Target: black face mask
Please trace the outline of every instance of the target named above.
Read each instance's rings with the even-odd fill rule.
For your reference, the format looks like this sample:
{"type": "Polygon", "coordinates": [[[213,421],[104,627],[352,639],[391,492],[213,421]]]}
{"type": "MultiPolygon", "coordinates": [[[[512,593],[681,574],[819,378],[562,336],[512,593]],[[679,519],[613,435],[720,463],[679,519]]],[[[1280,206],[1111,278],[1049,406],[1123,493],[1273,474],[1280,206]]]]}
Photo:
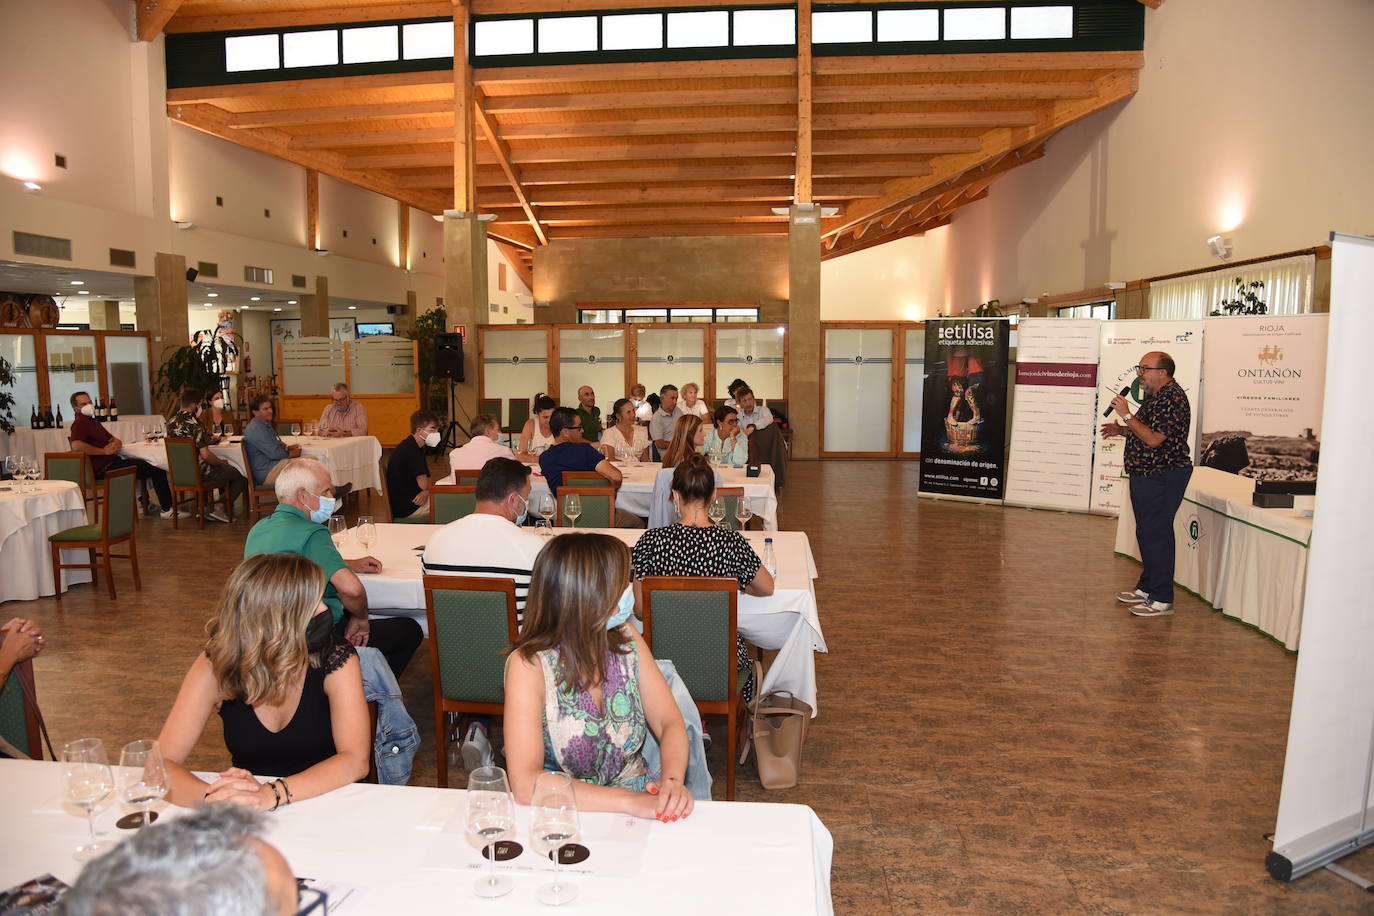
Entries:
{"type": "Polygon", "coordinates": [[[312,617],[307,625],[305,636],[306,636],[307,650],[311,653],[322,653],[330,644],[332,640],[333,624],[331,611],[325,610],[312,617]]]}

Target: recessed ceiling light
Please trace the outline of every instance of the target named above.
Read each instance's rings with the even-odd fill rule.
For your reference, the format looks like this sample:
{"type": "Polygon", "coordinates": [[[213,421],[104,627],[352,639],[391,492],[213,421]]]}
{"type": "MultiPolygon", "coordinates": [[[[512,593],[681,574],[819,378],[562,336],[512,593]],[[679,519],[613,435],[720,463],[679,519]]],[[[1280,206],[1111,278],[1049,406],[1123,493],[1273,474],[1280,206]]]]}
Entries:
{"type": "Polygon", "coordinates": [[[84,285],[84,281],[78,280],[69,281],[69,285],[76,286],[80,286],[84,285]]]}
{"type": "Polygon", "coordinates": [[[219,294],[214,292],[210,292],[206,295],[211,298],[214,298],[219,296],[219,294]]]}
{"type": "Polygon", "coordinates": [[[23,181],[23,187],[27,190],[33,192],[41,190],[42,186],[37,182],[30,180],[23,181]]]}
{"type": "Polygon", "coordinates": [[[203,307],[206,308],[211,308],[213,304],[206,302],[208,303],[203,303],[203,307]]]}
{"type": "Polygon", "coordinates": [[[351,305],[347,307],[350,310],[356,310],[358,306],[354,305],[351,305]]]}
{"type": "Polygon", "coordinates": [[[77,294],[86,295],[90,295],[90,291],[83,289],[76,291],[79,293],[77,294]]]}
{"type": "Polygon", "coordinates": [[[288,304],[294,305],[298,304],[298,300],[288,300],[287,303],[288,304]]]}
{"type": "Polygon", "coordinates": [[[255,296],[251,297],[250,296],[250,301],[260,301],[261,297],[255,296]]]}
{"type": "Polygon", "coordinates": [[[282,311],[282,307],[275,307],[274,306],[273,311],[278,312],[282,311]]]}

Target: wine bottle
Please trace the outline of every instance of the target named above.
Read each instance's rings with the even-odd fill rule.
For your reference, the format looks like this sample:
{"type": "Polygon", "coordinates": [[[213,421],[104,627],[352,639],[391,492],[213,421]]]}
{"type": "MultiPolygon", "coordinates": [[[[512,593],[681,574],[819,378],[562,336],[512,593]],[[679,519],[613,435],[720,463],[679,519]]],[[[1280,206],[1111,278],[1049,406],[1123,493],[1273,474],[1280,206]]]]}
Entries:
{"type": "Polygon", "coordinates": [[[38,415],[36,405],[31,405],[31,413],[30,428],[34,430],[42,430],[41,421],[38,415]]]}
{"type": "Polygon", "coordinates": [[[108,415],[111,422],[119,420],[119,415],[117,403],[117,399],[112,396],[108,406],[108,415]]]}
{"type": "Polygon", "coordinates": [[[56,429],[64,429],[64,420],[62,414],[61,408],[59,403],[57,410],[56,417],[56,429]]]}
{"type": "Polygon", "coordinates": [[[45,429],[55,429],[56,426],[54,414],[51,405],[48,405],[45,411],[44,418],[44,423],[45,429]]]}
{"type": "Polygon", "coordinates": [[[106,419],[106,409],[103,400],[97,400],[96,405],[96,410],[95,419],[103,423],[106,419]]]}

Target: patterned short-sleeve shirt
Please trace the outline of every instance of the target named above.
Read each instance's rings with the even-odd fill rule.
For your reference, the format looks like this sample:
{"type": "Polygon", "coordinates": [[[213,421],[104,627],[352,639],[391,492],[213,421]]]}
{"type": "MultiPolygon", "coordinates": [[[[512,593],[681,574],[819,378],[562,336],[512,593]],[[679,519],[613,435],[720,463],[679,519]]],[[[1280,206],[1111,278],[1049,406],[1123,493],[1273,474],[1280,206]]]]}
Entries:
{"type": "MultiPolygon", "coordinates": [[[[167,424],[167,436],[174,438],[186,438],[193,439],[198,456],[201,449],[210,446],[208,434],[205,428],[193,414],[183,410],[177,412],[167,424]]],[[[200,463],[202,474],[210,471],[211,467],[210,463],[202,459],[200,463]]]]}
{"type": "Polygon", "coordinates": [[[1188,397],[1176,380],[1172,380],[1143,402],[1135,415],[1138,420],[1151,430],[1164,435],[1164,441],[1152,449],[1133,433],[1126,436],[1124,455],[1124,467],[1128,475],[1150,476],[1170,469],[1192,467],[1188,441],[1191,422],[1191,412],[1188,397]]]}

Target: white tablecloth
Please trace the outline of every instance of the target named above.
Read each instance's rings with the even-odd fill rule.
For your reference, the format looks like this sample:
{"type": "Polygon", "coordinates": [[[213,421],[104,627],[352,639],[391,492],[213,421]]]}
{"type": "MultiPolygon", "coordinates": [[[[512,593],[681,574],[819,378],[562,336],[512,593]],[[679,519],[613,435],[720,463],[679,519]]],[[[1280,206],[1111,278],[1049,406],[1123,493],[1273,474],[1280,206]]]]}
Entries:
{"type": "MultiPolygon", "coordinates": [[[[752,478],[747,477],[745,468],[722,467],[717,469],[721,475],[721,486],[731,488],[742,487],[753,511],[761,520],[766,530],[777,530],[777,502],[774,471],[770,465],[762,465],[760,476],[752,478]]],[[[621,471],[623,478],[622,484],[616,496],[616,507],[644,518],[649,517],[655,478],[662,467],[660,463],[646,462],[623,463],[616,461],[614,465],[621,471]]],[[[548,486],[537,465],[529,465],[534,472],[531,489],[531,500],[538,494],[550,492],[548,486]]],[[[456,480],[453,474],[439,480],[439,484],[451,484],[456,480]]]]}
{"type": "MultiPolygon", "coordinates": [[[[374,436],[335,438],[284,436],[283,440],[287,445],[297,444],[301,446],[303,456],[317,458],[330,469],[332,480],[335,486],[350,482],[355,490],[370,488],[382,491],[380,467],[381,448],[379,440],[374,436]]],[[[167,461],[163,442],[127,442],[118,454],[132,458],[139,458],[165,470],[167,461]]],[[[223,444],[212,446],[212,451],[246,476],[239,437],[235,437],[223,444]]]]}
{"type": "MultiPolygon", "coordinates": [[[[72,451],[68,437],[71,419],[64,407],[64,429],[34,431],[27,427],[16,427],[14,434],[8,434],[0,430],[0,455],[16,454],[29,456],[41,460],[43,455],[48,452],[72,451]]],[[[140,439],[140,426],[164,422],[162,417],[157,415],[131,415],[114,422],[108,422],[103,425],[111,434],[125,441],[140,439]]]]}
{"type": "MultiPolygon", "coordinates": [[[[57,532],[88,523],[86,508],[78,484],[66,481],[38,481],[36,492],[19,494],[16,483],[0,483],[0,601],[31,600],[56,593],[48,537],[57,532]]],[[[63,591],[72,584],[92,581],[90,570],[66,570],[63,591]]],[[[86,550],[63,550],[63,562],[88,562],[86,550]]]]}
{"type": "MultiPolygon", "coordinates": [[[[802,805],[703,801],[686,820],[670,824],[603,813],[581,813],[582,841],[592,854],[584,863],[561,870],[580,890],[577,899],[562,909],[579,913],[612,913],[624,910],[628,901],[655,914],[697,914],[719,907],[730,913],[833,913],[829,892],[833,837],[810,808],[802,805]]],[[[504,897],[481,901],[471,891],[485,865],[464,836],[465,794],[462,790],[354,784],[273,812],[265,839],[283,852],[295,875],[335,885],[329,910],[350,916],[460,912],[557,912],[538,904],[535,891],[552,877],[552,864],[536,855],[530,844],[530,808],[516,807],[517,839],[526,849],[518,858],[497,867],[514,878],[515,888],[504,897]]],[[[62,806],[59,763],[0,759],[0,889],[49,873],[71,884],[80,872],[71,851],[88,837],[85,818],[78,809],[62,806]]],[[[114,840],[130,834],[113,826],[124,809],[114,800],[96,813],[97,831],[114,840]]],[[[106,736],[107,748],[116,749],[127,736],[106,736]]],[[[183,815],[188,810],[164,806],[162,817],[183,815]]]]}
{"type": "MultiPolygon", "coordinates": [[[[1200,466],[1194,469],[1182,506],[1175,518],[1176,560],[1175,581],[1228,615],[1254,626],[1294,651],[1298,648],[1312,520],[1290,509],[1265,509],[1251,505],[1255,480],[1200,466]]],[[[1128,499],[1119,518],[1115,551],[1139,560],[1133,511],[1128,499]]]]}
{"type": "MultiPolygon", "coordinates": [[[[771,532],[778,566],[774,595],[765,598],[740,594],[738,608],[738,631],[747,640],[763,648],[779,650],[764,679],[763,690],[790,690],[817,710],[814,652],[828,651],[821,629],[813,582],[818,573],[805,532],[771,532]]],[[[340,549],[345,559],[371,555],[382,561],[382,574],[360,576],[368,595],[370,612],[375,616],[411,616],[427,629],[420,559],[421,550],[438,526],[406,524],[377,524],[378,540],[366,552],[356,540],[354,528],[344,535],[340,549]]],[[[632,546],[643,533],[641,529],[583,529],[609,534],[632,546]]],[[[764,532],[749,531],[745,536],[762,557],[764,532]]],[[[561,534],[574,529],[554,529],[561,534]]]]}

